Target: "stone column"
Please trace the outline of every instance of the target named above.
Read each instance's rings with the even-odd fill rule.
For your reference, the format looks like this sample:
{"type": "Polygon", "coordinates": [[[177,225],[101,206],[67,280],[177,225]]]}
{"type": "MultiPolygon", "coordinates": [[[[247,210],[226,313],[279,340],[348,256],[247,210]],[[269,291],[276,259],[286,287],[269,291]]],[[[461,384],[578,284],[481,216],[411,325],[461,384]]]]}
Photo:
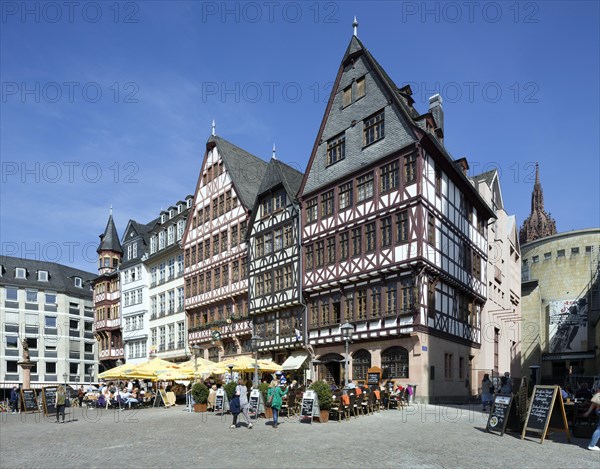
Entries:
{"type": "Polygon", "coordinates": [[[30,388],[31,376],[31,370],[33,367],[35,363],[28,359],[20,361],[17,363],[23,370],[23,389],[28,389],[30,388]]]}

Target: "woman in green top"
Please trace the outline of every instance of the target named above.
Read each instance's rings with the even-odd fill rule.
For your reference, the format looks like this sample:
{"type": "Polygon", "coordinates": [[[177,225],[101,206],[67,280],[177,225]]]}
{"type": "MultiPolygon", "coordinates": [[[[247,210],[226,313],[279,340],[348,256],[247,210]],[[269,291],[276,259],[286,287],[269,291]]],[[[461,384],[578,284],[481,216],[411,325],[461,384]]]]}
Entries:
{"type": "Polygon", "coordinates": [[[59,414],[63,415],[62,416],[62,423],[66,422],[65,421],[65,412],[66,398],[66,394],[64,386],[60,385],[58,388],[56,395],[56,423],[59,423],[59,414]]]}
{"type": "Polygon", "coordinates": [[[267,399],[271,401],[271,405],[273,413],[273,428],[278,428],[278,413],[281,408],[282,404],[282,397],[286,395],[288,392],[287,386],[284,391],[284,389],[276,384],[278,384],[277,380],[273,380],[270,385],[268,390],[267,399]]]}

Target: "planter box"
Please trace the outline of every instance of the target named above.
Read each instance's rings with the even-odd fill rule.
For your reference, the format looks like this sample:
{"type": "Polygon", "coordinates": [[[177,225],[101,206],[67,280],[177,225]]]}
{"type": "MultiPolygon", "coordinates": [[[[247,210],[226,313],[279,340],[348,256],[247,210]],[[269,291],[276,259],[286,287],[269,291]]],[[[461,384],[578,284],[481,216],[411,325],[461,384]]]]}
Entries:
{"type": "Polygon", "coordinates": [[[324,423],[328,422],[329,418],[329,410],[321,410],[319,419],[320,423],[324,423]]]}
{"type": "Polygon", "coordinates": [[[194,412],[200,413],[205,412],[207,412],[207,404],[205,403],[203,404],[194,404],[194,412]]]}

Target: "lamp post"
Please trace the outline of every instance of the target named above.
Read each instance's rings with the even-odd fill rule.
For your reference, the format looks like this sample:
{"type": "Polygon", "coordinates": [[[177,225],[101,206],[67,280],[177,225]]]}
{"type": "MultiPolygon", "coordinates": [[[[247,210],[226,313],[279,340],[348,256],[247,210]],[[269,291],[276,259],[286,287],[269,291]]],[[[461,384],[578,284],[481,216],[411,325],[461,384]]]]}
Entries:
{"type": "Polygon", "coordinates": [[[256,388],[258,387],[258,350],[259,344],[262,339],[259,335],[254,335],[251,339],[252,346],[254,353],[255,362],[254,366],[253,387],[256,388]]]}
{"type": "Polygon", "coordinates": [[[229,371],[230,369],[230,382],[233,382],[233,373],[232,375],[234,365],[230,364],[229,366],[228,364],[229,371]]]}
{"type": "Polygon", "coordinates": [[[347,387],[349,381],[348,378],[349,370],[348,372],[349,360],[349,343],[351,339],[354,330],[354,326],[347,322],[340,327],[342,337],[345,342],[345,366],[344,370],[345,374],[344,379],[345,383],[345,387],[347,387]]]}
{"type": "Polygon", "coordinates": [[[91,364],[88,368],[89,379],[90,391],[91,389],[93,376],[94,366],[92,365],[91,364]]]}

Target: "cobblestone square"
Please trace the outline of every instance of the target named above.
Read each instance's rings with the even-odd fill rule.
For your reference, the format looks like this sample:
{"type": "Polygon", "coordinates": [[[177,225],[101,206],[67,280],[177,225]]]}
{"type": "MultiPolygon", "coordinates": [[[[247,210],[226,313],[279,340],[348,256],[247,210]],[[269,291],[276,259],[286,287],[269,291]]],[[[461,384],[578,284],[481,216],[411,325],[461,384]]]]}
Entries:
{"type": "Polygon", "coordinates": [[[95,409],[70,409],[66,424],[56,424],[54,416],[46,417],[40,414],[2,414],[0,429],[0,458],[3,468],[27,467],[60,468],[132,467],[303,468],[382,467],[418,467],[429,468],[448,467],[485,468],[528,467],[560,467],[597,468],[600,464],[600,454],[586,450],[588,439],[572,438],[569,444],[563,433],[555,432],[542,444],[537,436],[531,432],[523,442],[519,435],[508,433],[503,436],[485,433],[485,417],[478,408],[467,406],[439,406],[415,404],[401,411],[389,410],[352,419],[348,422],[302,423],[295,417],[281,419],[279,428],[275,429],[263,418],[250,430],[243,423],[238,429],[230,429],[232,415],[197,414],[185,412],[184,407],[146,409],[119,412],[110,410],[100,412],[95,409]]]}

